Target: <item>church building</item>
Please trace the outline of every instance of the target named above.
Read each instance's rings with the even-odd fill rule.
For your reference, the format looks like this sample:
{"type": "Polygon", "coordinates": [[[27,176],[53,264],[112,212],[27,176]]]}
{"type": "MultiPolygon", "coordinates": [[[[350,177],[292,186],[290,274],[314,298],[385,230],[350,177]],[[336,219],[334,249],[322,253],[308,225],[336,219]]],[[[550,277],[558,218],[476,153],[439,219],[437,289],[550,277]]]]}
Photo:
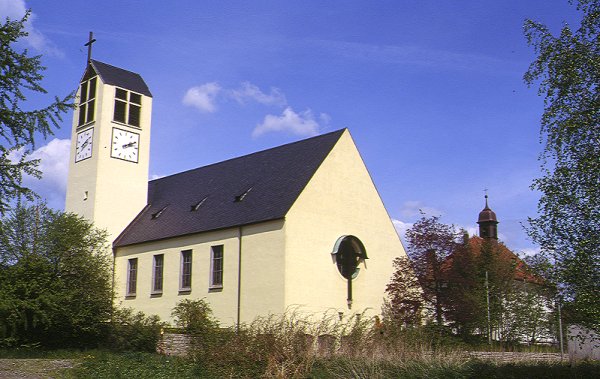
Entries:
{"type": "Polygon", "coordinates": [[[80,215],[108,231],[113,246],[115,302],[119,305],[159,316],[170,322],[172,308],[183,299],[205,299],[222,325],[233,325],[271,314],[280,314],[292,309],[320,316],[328,312],[351,314],[366,311],[370,314],[380,314],[386,288],[393,271],[392,260],[406,254],[396,231],[348,130],[344,129],[154,180],[148,181],[150,146],[152,95],[144,80],[138,74],[91,59],[79,84],[73,121],[66,210],[80,215]]]}

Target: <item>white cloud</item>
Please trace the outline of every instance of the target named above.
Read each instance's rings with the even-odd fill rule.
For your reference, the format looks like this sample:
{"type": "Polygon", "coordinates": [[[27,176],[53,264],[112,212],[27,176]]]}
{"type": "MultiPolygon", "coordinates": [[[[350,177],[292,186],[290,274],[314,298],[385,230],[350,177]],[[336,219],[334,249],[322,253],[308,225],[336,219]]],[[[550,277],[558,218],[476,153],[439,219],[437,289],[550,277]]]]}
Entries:
{"type": "Polygon", "coordinates": [[[403,203],[401,211],[402,216],[406,218],[411,218],[422,215],[421,214],[422,211],[427,216],[439,216],[443,214],[443,212],[435,208],[426,206],[420,201],[407,201],[403,203]]]}
{"type": "Polygon", "coordinates": [[[521,257],[531,256],[539,254],[541,250],[539,247],[533,247],[531,248],[527,248],[519,250],[518,252],[521,257]]]}
{"type": "Polygon", "coordinates": [[[413,225],[413,223],[409,223],[401,221],[396,219],[392,219],[393,224],[398,234],[403,242],[404,242],[405,238],[405,234],[407,230],[411,228],[413,225]]]}
{"type": "Polygon", "coordinates": [[[303,112],[297,113],[287,104],[286,98],[283,92],[277,88],[271,87],[269,93],[265,93],[257,86],[249,82],[242,82],[237,89],[224,89],[216,82],[210,82],[189,88],[183,98],[183,104],[194,107],[202,112],[209,113],[217,112],[217,101],[229,98],[235,100],[238,104],[243,105],[249,102],[254,102],[264,105],[286,107],[280,116],[269,114],[265,116],[263,122],[256,125],[252,133],[254,138],[269,132],[286,132],[301,136],[315,136],[330,123],[330,116],[322,112],[317,117],[309,108],[303,112]]]}
{"type": "Polygon", "coordinates": [[[465,230],[468,234],[471,237],[480,235],[479,234],[479,230],[478,226],[468,225],[454,225],[455,230],[456,232],[460,232],[461,230],[465,230]]]}
{"type": "Polygon", "coordinates": [[[159,179],[165,177],[165,175],[157,174],[154,174],[150,175],[150,180],[154,180],[159,179]]]}
{"type": "MultiPolygon", "coordinates": [[[[266,115],[262,123],[257,125],[252,134],[253,138],[269,132],[288,132],[296,135],[305,136],[313,136],[318,134],[321,129],[321,126],[310,109],[300,113],[296,113],[292,108],[288,106],[284,110],[280,116],[270,115],[266,115]]],[[[328,119],[328,115],[322,114],[319,117],[322,123],[328,119]]]]}
{"type": "MultiPolygon", "coordinates": [[[[36,16],[35,14],[31,13],[24,26],[25,31],[29,34],[22,40],[28,45],[37,51],[48,55],[52,55],[62,57],[64,54],[50,41],[39,31],[33,26],[36,16]]],[[[3,22],[6,17],[10,18],[12,20],[20,20],[25,14],[28,8],[24,0],[0,0],[0,18],[3,22]]]]}
{"type": "Polygon", "coordinates": [[[54,188],[62,192],[63,196],[66,189],[71,140],[65,139],[59,139],[55,138],[46,145],[34,151],[31,155],[31,159],[40,159],[40,163],[39,168],[42,173],[42,181],[54,188]]]}
{"type": "Polygon", "coordinates": [[[221,86],[215,82],[210,82],[199,86],[191,87],[184,96],[182,104],[194,107],[202,112],[209,113],[215,112],[217,108],[216,105],[216,98],[222,90],[221,86]]]}
{"type": "Polygon", "coordinates": [[[234,99],[238,103],[242,105],[248,102],[256,102],[263,105],[286,106],[286,100],[285,95],[277,88],[271,87],[269,93],[265,93],[257,86],[249,82],[244,82],[236,89],[224,89],[216,82],[211,82],[189,88],[183,98],[183,104],[192,106],[205,113],[211,113],[217,111],[217,103],[219,99],[228,98],[234,99]]]}
{"type": "MultiPolygon", "coordinates": [[[[38,169],[42,174],[42,179],[38,179],[27,175],[23,176],[23,184],[34,191],[53,208],[62,209],[66,193],[66,189],[68,170],[71,141],[67,139],[59,139],[55,138],[46,145],[35,150],[25,159],[30,160],[40,159],[38,169]]],[[[24,148],[11,152],[8,157],[11,161],[16,162],[20,160],[25,152],[24,148]]]]}
{"type": "Polygon", "coordinates": [[[257,86],[249,82],[243,82],[238,89],[230,90],[230,96],[240,104],[244,104],[248,101],[254,101],[266,105],[284,106],[287,102],[285,96],[278,88],[272,87],[270,89],[270,93],[265,93],[257,86]]]}

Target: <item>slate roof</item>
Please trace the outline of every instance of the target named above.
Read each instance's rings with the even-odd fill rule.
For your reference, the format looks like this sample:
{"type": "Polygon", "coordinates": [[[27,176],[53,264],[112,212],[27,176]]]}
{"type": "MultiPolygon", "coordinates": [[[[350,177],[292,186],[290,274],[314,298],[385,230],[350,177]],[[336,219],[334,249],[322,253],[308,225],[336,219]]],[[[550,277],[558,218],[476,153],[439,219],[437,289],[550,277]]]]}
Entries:
{"type": "Polygon", "coordinates": [[[113,246],[118,247],[156,240],[256,223],[284,218],[287,213],[316,171],[342,135],[345,129],[337,131],[195,169],[150,181],[148,189],[148,204],[115,241],[113,246]],[[198,209],[193,211],[195,204],[198,209]]]}
{"type": "Polygon", "coordinates": [[[96,72],[102,79],[105,84],[113,85],[142,94],[149,97],[152,97],[148,87],[145,82],[139,74],[113,66],[96,60],[91,60],[91,65],[96,72]]]}

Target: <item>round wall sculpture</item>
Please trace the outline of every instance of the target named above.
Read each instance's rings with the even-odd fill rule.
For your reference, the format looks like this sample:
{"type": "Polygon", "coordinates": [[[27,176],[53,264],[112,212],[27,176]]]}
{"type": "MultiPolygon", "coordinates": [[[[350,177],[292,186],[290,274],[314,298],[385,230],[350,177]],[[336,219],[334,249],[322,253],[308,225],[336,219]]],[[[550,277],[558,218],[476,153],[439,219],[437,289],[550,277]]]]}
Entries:
{"type": "Polygon", "coordinates": [[[334,262],[337,266],[340,273],[343,277],[350,280],[356,278],[360,270],[358,267],[360,263],[363,263],[368,257],[363,243],[356,236],[350,235],[343,235],[336,242],[333,250],[331,254],[334,262]]]}

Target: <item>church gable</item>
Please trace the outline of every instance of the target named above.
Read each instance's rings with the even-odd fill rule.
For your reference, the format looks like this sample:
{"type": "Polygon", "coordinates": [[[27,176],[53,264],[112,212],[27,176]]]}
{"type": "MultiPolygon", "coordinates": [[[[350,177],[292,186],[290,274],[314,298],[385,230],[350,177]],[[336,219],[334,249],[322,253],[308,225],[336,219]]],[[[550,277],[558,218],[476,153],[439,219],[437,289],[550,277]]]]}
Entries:
{"type": "Polygon", "coordinates": [[[296,200],[325,158],[338,141],[344,130],[330,133],[207,166],[151,181],[148,187],[148,204],[144,209],[116,240],[113,246],[118,247],[150,241],[227,228],[284,218],[296,200]]]}
{"type": "Polygon", "coordinates": [[[384,290],[393,272],[392,260],[396,257],[405,255],[404,249],[376,188],[349,132],[345,131],[301,194],[286,217],[286,306],[300,305],[310,312],[321,313],[333,308],[351,313],[367,309],[377,312],[381,309],[384,290]],[[355,248],[357,268],[351,273],[344,272],[345,266],[336,243],[347,240],[356,240],[355,248]]]}

